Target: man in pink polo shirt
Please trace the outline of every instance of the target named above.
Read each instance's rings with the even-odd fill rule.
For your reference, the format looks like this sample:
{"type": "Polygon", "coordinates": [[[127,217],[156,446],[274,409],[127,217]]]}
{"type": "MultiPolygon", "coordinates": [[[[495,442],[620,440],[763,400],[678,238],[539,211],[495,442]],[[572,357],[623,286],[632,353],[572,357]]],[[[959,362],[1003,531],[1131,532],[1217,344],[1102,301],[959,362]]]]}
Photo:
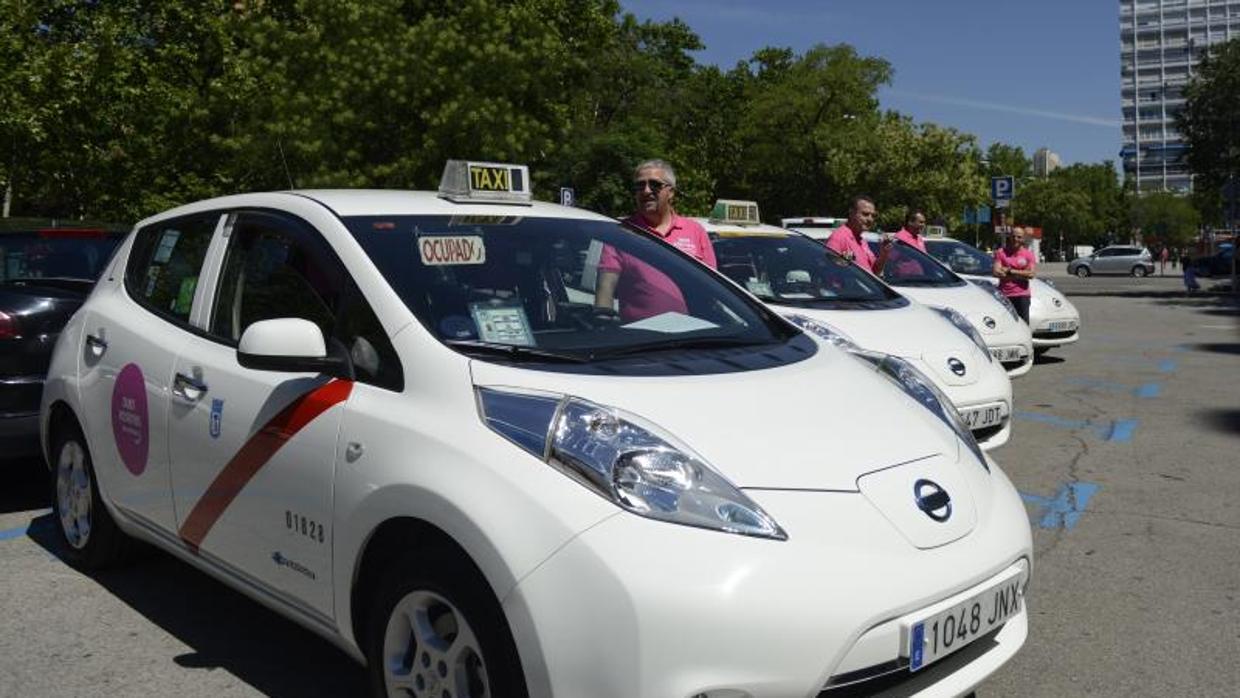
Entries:
{"type": "MultiPolygon", "coordinates": [[[[687,305],[679,288],[669,277],[638,258],[609,245],[604,247],[599,261],[595,305],[603,313],[610,312],[615,299],[619,299],[619,317],[626,323],[669,312],[687,313],[687,305]]],[[[633,189],[637,212],[624,221],[675,247],[713,268],[717,267],[716,257],[707,233],[699,223],[674,213],[673,202],[676,185],[675,172],[669,164],[661,160],[649,160],[638,166],[634,174],[633,189]]]]}
{"type": "Polygon", "coordinates": [[[877,258],[863,239],[863,233],[872,228],[876,217],[876,208],[872,199],[864,195],[854,196],[850,205],[847,222],[832,232],[825,245],[847,259],[876,275],[881,274],[891,246],[891,239],[884,235],[877,258]]]}
{"type": "Polygon", "coordinates": [[[926,252],[926,246],[922,235],[926,225],[926,218],[924,212],[920,209],[911,209],[906,216],[904,227],[894,235],[896,239],[916,248],[922,252],[926,252]]]}
{"type": "Polygon", "coordinates": [[[995,252],[994,258],[993,275],[1000,279],[999,291],[1012,302],[1021,318],[1028,324],[1031,296],[1030,281],[1035,275],[1036,260],[1032,251],[1024,247],[1025,235],[1023,228],[1016,227],[1005,241],[1005,245],[995,252]]]}

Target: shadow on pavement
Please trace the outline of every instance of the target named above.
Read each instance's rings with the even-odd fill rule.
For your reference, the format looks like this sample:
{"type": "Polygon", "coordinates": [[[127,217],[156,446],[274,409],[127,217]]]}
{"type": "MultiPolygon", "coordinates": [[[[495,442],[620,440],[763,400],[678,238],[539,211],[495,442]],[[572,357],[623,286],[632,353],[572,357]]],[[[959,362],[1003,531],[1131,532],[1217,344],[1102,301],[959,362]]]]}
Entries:
{"type": "Polygon", "coordinates": [[[1047,353],[1037,354],[1035,352],[1034,364],[1035,366],[1059,364],[1066,362],[1065,358],[1047,353]]]}
{"type": "Polygon", "coordinates": [[[1236,437],[1240,437],[1240,409],[1209,409],[1202,410],[1197,413],[1201,423],[1216,431],[1236,437]]]}
{"type": "Polygon", "coordinates": [[[0,460],[0,470],[3,474],[3,483],[0,487],[0,514],[19,512],[49,508],[51,504],[50,495],[50,481],[48,471],[41,459],[35,458],[0,460]]]}
{"type": "Polygon", "coordinates": [[[1225,354],[1240,355],[1240,343],[1201,343],[1199,344],[1188,344],[1183,346],[1188,349],[1198,351],[1202,351],[1225,354]]]}
{"type": "MultiPolygon", "coordinates": [[[[128,566],[88,575],[114,596],[191,648],[190,652],[171,658],[178,666],[194,669],[222,669],[267,696],[344,696],[367,695],[368,687],[364,669],[332,644],[169,555],[152,552],[128,566]]],[[[50,513],[33,521],[27,536],[59,559],[62,553],[50,513]]]]}

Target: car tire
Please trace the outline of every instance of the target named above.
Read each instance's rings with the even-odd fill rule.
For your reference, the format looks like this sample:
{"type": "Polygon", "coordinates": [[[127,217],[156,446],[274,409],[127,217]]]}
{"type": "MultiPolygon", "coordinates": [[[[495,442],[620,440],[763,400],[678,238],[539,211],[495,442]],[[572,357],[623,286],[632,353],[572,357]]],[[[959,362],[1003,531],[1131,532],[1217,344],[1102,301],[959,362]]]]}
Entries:
{"type": "Polygon", "coordinates": [[[367,660],[372,696],[435,696],[450,695],[454,698],[528,698],[516,647],[497,599],[475,566],[460,553],[439,546],[392,563],[375,586],[365,626],[364,648],[367,660]]]}
{"type": "Polygon", "coordinates": [[[1135,265],[1131,271],[1131,275],[1138,278],[1145,277],[1148,273],[1145,267],[1139,265],[1135,265]]]}
{"type": "Polygon", "coordinates": [[[1083,265],[1076,267],[1074,274],[1079,278],[1086,278],[1090,276],[1091,272],[1089,268],[1083,265]]]}
{"type": "Polygon", "coordinates": [[[88,445],[79,427],[74,423],[60,426],[53,435],[52,443],[51,480],[53,515],[65,559],[76,568],[87,570],[99,570],[127,560],[131,557],[135,542],[118,527],[102,501],[88,445]]]}

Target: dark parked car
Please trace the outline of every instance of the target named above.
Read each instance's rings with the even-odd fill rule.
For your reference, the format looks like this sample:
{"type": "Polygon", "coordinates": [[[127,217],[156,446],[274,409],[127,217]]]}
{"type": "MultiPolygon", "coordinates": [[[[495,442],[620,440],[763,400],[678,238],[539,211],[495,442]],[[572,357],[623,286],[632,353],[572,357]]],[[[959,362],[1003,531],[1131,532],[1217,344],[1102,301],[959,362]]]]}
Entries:
{"type": "Polygon", "coordinates": [[[1233,247],[1227,247],[1210,256],[1200,257],[1193,260],[1194,270],[1199,277],[1229,277],[1232,272],[1232,265],[1235,252],[1233,247]]]}
{"type": "Polygon", "coordinates": [[[82,304],[125,233],[100,229],[49,228],[35,231],[0,232],[0,459],[28,456],[38,452],[39,437],[38,420],[43,384],[52,351],[61,330],[71,316],[82,304]]]}

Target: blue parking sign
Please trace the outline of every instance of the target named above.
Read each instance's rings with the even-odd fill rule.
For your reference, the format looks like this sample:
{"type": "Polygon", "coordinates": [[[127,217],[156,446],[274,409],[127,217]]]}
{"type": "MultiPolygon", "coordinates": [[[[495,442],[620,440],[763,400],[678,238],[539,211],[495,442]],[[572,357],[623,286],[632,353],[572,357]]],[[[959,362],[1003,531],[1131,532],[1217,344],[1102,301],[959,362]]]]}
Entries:
{"type": "Polygon", "coordinates": [[[992,198],[997,206],[1005,206],[1013,198],[1014,192],[1014,176],[1000,176],[991,178],[991,190],[992,198]]]}

